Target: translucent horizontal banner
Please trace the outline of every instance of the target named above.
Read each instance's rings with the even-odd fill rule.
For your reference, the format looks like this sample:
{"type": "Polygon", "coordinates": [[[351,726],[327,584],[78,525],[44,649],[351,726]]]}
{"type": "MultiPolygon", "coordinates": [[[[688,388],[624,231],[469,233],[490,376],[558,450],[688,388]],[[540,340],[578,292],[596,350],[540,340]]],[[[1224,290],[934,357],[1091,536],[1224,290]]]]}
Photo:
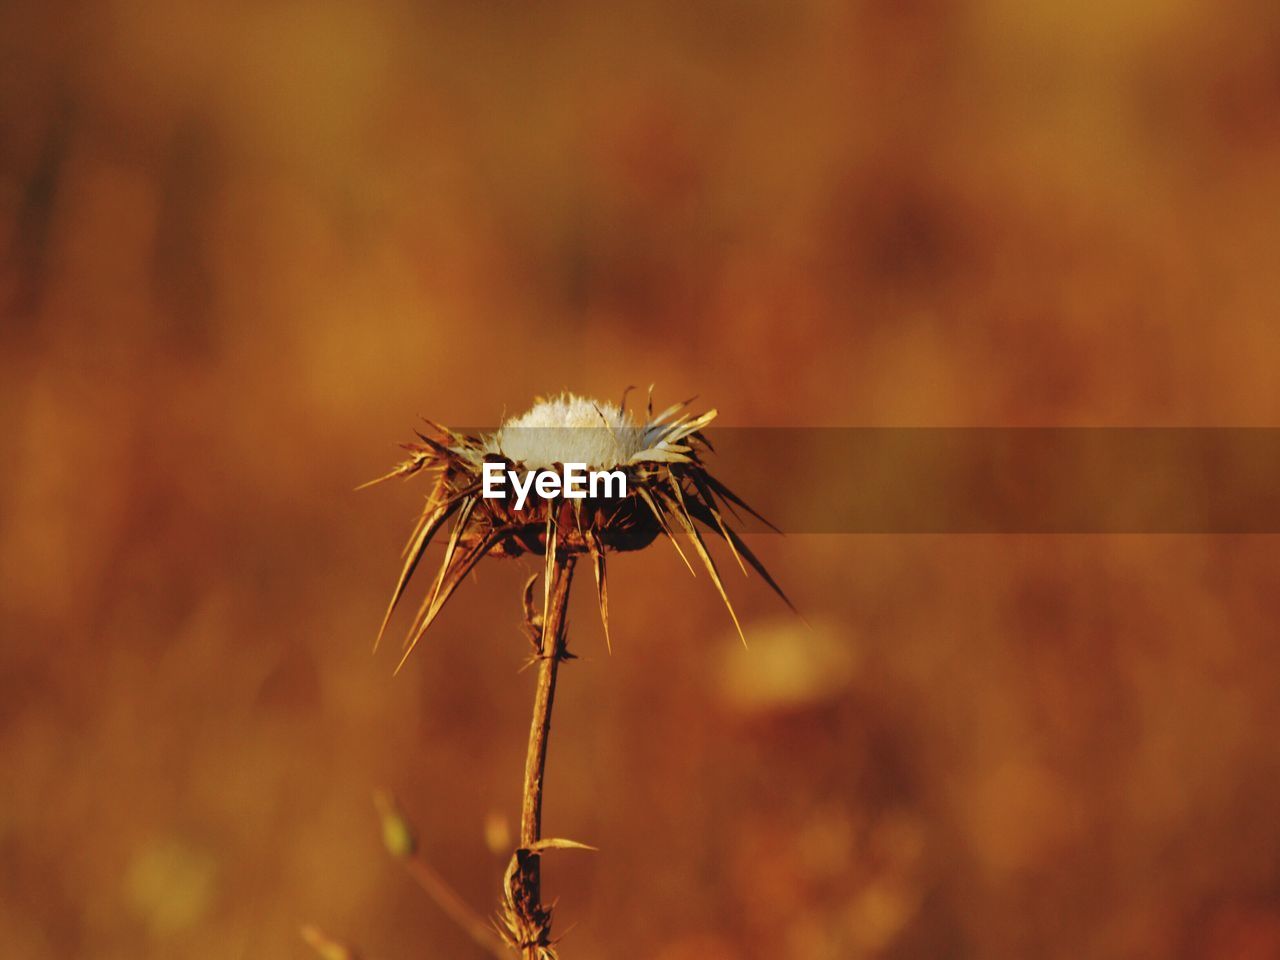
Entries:
{"type": "MultiPolygon", "coordinates": [[[[1280,533],[1280,428],[712,428],[704,433],[713,450],[699,454],[710,473],[785,533],[1280,533]]],[[[740,530],[761,533],[769,528],[743,513],[740,530]]]]}

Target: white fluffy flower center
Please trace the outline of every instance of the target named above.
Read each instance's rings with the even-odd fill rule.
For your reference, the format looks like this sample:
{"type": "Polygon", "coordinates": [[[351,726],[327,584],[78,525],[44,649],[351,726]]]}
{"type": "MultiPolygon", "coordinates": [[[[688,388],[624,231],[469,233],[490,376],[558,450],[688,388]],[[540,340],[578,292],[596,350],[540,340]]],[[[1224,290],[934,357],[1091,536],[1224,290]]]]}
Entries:
{"type": "Polygon", "coordinates": [[[582,463],[591,469],[608,469],[627,464],[636,454],[646,449],[647,429],[635,423],[630,414],[611,403],[601,403],[571,394],[564,394],[556,398],[540,401],[527,412],[504,423],[497,433],[488,438],[486,450],[532,469],[547,469],[555,464],[582,463]]]}

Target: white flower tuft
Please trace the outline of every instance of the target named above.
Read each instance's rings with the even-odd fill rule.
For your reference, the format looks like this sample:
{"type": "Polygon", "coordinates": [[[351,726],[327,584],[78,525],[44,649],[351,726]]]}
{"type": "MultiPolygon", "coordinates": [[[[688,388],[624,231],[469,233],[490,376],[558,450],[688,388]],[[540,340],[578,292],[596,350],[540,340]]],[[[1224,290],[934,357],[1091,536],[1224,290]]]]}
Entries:
{"type": "Polygon", "coordinates": [[[530,469],[547,469],[555,464],[583,463],[590,469],[609,469],[624,465],[646,448],[650,431],[635,422],[628,412],[611,403],[595,401],[566,393],[557,397],[540,401],[527,412],[504,423],[497,433],[487,438],[486,452],[499,454],[530,469]]]}

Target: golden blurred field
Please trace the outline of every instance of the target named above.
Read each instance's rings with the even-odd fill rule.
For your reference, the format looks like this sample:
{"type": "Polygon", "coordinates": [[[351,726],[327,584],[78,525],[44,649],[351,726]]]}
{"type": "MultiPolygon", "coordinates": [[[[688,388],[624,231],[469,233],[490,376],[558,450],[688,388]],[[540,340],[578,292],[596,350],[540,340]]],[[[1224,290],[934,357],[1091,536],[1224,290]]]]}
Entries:
{"type": "MultiPolygon", "coordinates": [[[[426,855],[479,910],[495,906],[503,864],[484,838],[516,813],[531,688],[519,629],[521,564],[486,563],[397,678],[394,649],[368,652],[423,485],[351,490],[388,467],[419,416],[482,425],[562,387],[607,396],[653,382],[667,401],[696,394],[732,425],[1280,425],[1280,7],[1267,0],[720,2],[426,3],[374,0],[251,3],[10,0],[0,5],[0,413],[0,955],[27,960],[307,958],[297,926],[314,921],[377,960],[479,956],[382,850],[371,794],[391,789],[418,825],[426,855]]],[[[1280,957],[1280,557],[1271,536],[756,536],[753,541],[814,626],[806,631],[754,580],[729,584],[753,646],[744,652],[705,577],[693,580],[668,548],[612,564],[613,655],[608,657],[588,590],[578,590],[551,748],[545,828],[602,848],[547,860],[566,959],[1165,958],[1252,960],[1280,957]]]]}

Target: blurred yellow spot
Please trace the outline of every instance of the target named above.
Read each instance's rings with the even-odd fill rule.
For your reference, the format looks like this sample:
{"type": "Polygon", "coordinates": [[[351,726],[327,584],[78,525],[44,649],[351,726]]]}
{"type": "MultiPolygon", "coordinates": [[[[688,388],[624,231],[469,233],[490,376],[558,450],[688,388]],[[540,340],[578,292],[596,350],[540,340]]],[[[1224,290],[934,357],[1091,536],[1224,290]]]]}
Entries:
{"type": "Polygon", "coordinates": [[[379,811],[383,843],[389,853],[397,859],[405,859],[415,854],[417,842],[412,827],[390,794],[380,792],[375,795],[375,805],[379,811]]]}
{"type": "Polygon", "coordinates": [[[147,926],[153,937],[164,937],[192,927],[201,921],[209,911],[216,889],[217,866],[213,856],[177,837],[166,837],[149,841],[136,851],[128,867],[125,879],[127,900],[138,916],[147,926]]]}
{"type": "Polygon", "coordinates": [[[890,945],[905,927],[917,910],[918,896],[907,886],[887,880],[873,882],[862,890],[850,902],[847,917],[851,933],[865,951],[871,952],[878,951],[890,945]]]}
{"type": "Polygon", "coordinates": [[[492,811],[486,815],[483,828],[486,847],[495,855],[509,855],[512,848],[512,838],[510,824],[506,816],[496,811],[492,811]]]}
{"type": "Polygon", "coordinates": [[[758,712],[816,705],[840,697],[856,673],[857,661],[853,639],[846,630],[838,630],[829,624],[817,623],[810,628],[794,616],[752,624],[748,632],[749,649],[745,652],[738,646],[725,645],[721,664],[720,696],[727,705],[745,712],[758,712]]]}
{"type": "Polygon", "coordinates": [[[352,949],[341,943],[331,938],[323,931],[312,925],[306,925],[301,928],[300,933],[302,940],[323,960],[356,960],[356,955],[352,949]]]}

